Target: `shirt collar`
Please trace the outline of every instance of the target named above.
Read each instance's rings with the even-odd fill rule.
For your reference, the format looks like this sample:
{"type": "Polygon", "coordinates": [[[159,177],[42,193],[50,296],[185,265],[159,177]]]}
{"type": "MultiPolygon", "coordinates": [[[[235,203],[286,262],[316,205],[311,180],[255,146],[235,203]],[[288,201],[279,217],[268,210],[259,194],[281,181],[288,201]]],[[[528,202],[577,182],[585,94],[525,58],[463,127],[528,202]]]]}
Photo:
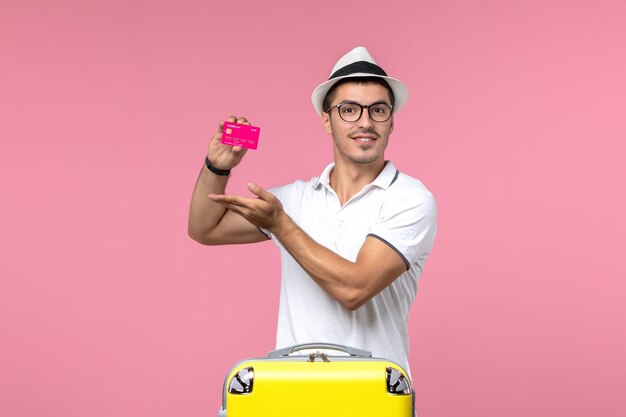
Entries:
{"type": "MultiPolygon", "coordinates": [[[[376,186],[386,190],[395,182],[399,174],[399,172],[391,161],[387,161],[383,169],[375,180],[370,184],[365,187],[376,186]]],[[[316,188],[321,185],[325,186],[326,188],[330,189],[330,175],[336,163],[330,163],[322,172],[320,176],[313,181],[312,188],[316,188]]]]}

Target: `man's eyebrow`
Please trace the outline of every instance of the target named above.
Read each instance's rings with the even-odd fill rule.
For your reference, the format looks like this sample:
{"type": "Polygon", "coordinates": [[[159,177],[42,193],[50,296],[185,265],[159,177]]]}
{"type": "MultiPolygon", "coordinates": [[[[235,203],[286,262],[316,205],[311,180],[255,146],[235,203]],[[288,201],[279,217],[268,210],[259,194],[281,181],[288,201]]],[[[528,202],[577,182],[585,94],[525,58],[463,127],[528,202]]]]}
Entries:
{"type": "MultiPolygon", "coordinates": [[[[343,100],[336,105],[334,106],[345,104],[355,104],[362,105],[361,103],[358,102],[353,100],[343,100]]],[[[391,106],[391,104],[384,100],[381,100],[377,101],[368,105],[363,105],[364,106],[370,106],[378,104],[386,104],[390,106],[391,106]]]]}

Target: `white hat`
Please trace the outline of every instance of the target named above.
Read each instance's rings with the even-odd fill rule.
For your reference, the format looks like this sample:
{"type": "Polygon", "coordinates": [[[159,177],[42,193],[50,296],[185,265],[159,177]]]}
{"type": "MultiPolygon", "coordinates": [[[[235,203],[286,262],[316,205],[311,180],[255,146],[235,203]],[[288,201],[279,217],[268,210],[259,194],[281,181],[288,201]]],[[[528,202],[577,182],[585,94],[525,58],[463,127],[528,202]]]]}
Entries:
{"type": "Polygon", "coordinates": [[[387,76],[384,70],[378,66],[371,55],[365,47],[356,47],[341,58],[335,65],[328,80],[317,87],[312,94],[312,102],[317,114],[321,116],[323,101],[331,87],[340,80],[351,77],[378,77],[384,79],[389,85],[393,92],[395,100],[393,108],[394,113],[404,106],[408,98],[408,89],[401,81],[387,76]]]}

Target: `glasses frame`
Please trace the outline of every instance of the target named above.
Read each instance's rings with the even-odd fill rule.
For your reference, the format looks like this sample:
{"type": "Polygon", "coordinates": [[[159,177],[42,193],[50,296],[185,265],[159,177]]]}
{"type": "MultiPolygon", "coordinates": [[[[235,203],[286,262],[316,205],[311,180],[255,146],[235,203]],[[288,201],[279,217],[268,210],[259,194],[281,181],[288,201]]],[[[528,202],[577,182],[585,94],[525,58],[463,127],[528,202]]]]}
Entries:
{"type": "Polygon", "coordinates": [[[368,105],[361,105],[360,103],[352,102],[344,102],[331,106],[323,112],[330,113],[333,108],[337,108],[339,116],[343,121],[349,123],[353,123],[359,121],[363,114],[363,109],[367,107],[368,115],[372,121],[379,123],[383,123],[388,121],[392,117],[393,113],[393,105],[385,102],[379,102],[368,105]],[[382,104],[387,106],[390,108],[389,117],[382,121],[375,120],[372,116],[370,107],[380,105],[382,104]],[[354,120],[350,121],[346,120],[342,117],[341,111],[341,107],[347,105],[355,105],[360,107],[360,113],[358,117],[354,120]]]}

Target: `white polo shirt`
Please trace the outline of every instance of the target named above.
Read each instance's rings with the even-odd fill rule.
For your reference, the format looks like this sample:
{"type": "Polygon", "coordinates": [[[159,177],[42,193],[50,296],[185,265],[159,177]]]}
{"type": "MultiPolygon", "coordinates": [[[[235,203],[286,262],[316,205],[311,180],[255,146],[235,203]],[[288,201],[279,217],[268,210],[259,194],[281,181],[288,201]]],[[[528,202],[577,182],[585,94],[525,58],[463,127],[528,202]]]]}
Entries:
{"type": "Polygon", "coordinates": [[[300,181],[270,190],[282,203],[285,211],[312,239],[350,261],[355,261],[360,248],[369,235],[386,243],[402,257],[408,269],[391,284],[356,311],[348,310],[326,292],[307,274],[274,236],[269,235],[279,247],[282,261],[282,275],[276,347],[281,348],[296,344],[316,342],[337,343],[371,351],[374,356],[393,360],[409,371],[408,360],[409,342],[407,324],[409,309],[416,295],[418,280],[432,247],[436,231],[437,208],[434,198],[421,182],[398,171],[391,162],[387,162],[384,168],[374,182],[366,186],[342,207],[336,194],[328,182],[334,163],[326,167],[320,177],[314,177],[308,182],[300,181]]]}

